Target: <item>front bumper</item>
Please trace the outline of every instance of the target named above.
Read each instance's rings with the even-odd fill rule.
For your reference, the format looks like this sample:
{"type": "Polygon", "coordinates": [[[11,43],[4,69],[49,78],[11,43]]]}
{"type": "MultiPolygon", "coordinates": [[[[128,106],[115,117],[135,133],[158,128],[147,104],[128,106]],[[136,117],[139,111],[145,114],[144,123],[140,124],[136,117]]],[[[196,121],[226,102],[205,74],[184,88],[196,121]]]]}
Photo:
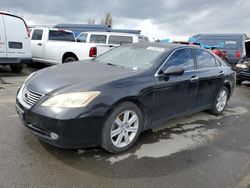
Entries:
{"type": "Polygon", "coordinates": [[[236,75],[238,80],[241,80],[246,81],[244,80],[249,81],[250,81],[250,71],[241,69],[236,69],[236,75]]]}
{"type": "Polygon", "coordinates": [[[53,118],[53,114],[50,113],[50,117],[41,113],[34,112],[33,108],[28,110],[20,104],[17,99],[16,108],[22,122],[27,128],[41,139],[47,143],[57,147],[63,148],[74,149],[88,147],[92,147],[100,145],[102,129],[103,125],[105,121],[105,115],[108,109],[109,108],[101,108],[87,114],[81,115],[77,118],[59,119],[53,118]]]}

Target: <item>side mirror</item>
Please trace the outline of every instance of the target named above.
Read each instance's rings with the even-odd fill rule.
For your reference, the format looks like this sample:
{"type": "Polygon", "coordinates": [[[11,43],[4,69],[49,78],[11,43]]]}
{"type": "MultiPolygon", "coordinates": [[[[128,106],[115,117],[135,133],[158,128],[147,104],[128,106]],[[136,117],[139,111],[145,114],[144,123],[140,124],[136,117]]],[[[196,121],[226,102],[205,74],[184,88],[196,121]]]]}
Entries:
{"type": "Polygon", "coordinates": [[[168,80],[170,76],[179,76],[183,74],[185,70],[181,67],[177,66],[171,66],[169,67],[165,70],[163,74],[164,74],[164,80],[168,80]]]}
{"type": "Polygon", "coordinates": [[[169,76],[175,76],[182,75],[183,74],[185,70],[181,67],[177,66],[171,66],[164,71],[164,75],[169,76]]]}

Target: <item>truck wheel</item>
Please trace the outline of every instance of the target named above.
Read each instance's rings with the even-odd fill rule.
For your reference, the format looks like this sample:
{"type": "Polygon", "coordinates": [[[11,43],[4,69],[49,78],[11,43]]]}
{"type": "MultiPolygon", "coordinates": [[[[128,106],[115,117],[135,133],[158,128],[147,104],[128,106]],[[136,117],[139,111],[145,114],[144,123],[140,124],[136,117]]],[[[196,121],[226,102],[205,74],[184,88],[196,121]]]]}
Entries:
{"type": "Polygon", "coordinates": [[[16,73],[20,73],[22,71],[23,67],[23,65],[11,65],[10,67],[12,72],[16,73]]]}
{"type": "Polygon", "coordinates": [[[77,61],[77,58],[72,56],[65,58],[63,62],[63,63],[67,63],[77,61]]]}

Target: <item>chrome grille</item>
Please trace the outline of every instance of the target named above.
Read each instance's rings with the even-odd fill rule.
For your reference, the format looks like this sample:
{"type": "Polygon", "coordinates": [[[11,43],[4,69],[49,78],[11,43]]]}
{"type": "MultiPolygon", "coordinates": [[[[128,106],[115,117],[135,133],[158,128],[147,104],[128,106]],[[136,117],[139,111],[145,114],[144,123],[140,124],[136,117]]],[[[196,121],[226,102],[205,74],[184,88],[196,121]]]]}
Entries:
{"type": "Polygon", "coordinates": [[[23,96],[24,101],[28,104],[32,106],[44,95],[27,89],[25,89],[23,96]]]}

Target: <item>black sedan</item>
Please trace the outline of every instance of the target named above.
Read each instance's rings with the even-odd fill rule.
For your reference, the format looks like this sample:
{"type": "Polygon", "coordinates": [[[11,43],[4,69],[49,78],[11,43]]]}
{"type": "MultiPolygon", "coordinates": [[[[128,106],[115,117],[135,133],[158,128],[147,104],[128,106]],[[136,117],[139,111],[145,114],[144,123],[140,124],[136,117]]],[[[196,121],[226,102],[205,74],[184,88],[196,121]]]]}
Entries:
{"type": "Polygon", "coordinates": [[[243,59],[243,61],[237,64],[235,69],[236,69],[237,74],[237,78],[236,82],[239,86],[243,81],[250,81],[250,58],[245,58],[247,59],[243,59]]]}
{"type": "Polygon", "coordinates": [[[55,146],[65,148],[80,148],[100,145],[109,152],[116,153],[124,151],[133,145],[141,132],[162,125],[166,120],[208,109],[214,114],[221,114],[234,90],[235,82],[235,72],[218,57],[209,51],[198,47],[176,44],[144,43],[124,45],[108,52],[93,60],[77,62],[50,67],[37,72],[27,78],[17,93],[16,108],[24,125],[44,141],[55,146]]]}

